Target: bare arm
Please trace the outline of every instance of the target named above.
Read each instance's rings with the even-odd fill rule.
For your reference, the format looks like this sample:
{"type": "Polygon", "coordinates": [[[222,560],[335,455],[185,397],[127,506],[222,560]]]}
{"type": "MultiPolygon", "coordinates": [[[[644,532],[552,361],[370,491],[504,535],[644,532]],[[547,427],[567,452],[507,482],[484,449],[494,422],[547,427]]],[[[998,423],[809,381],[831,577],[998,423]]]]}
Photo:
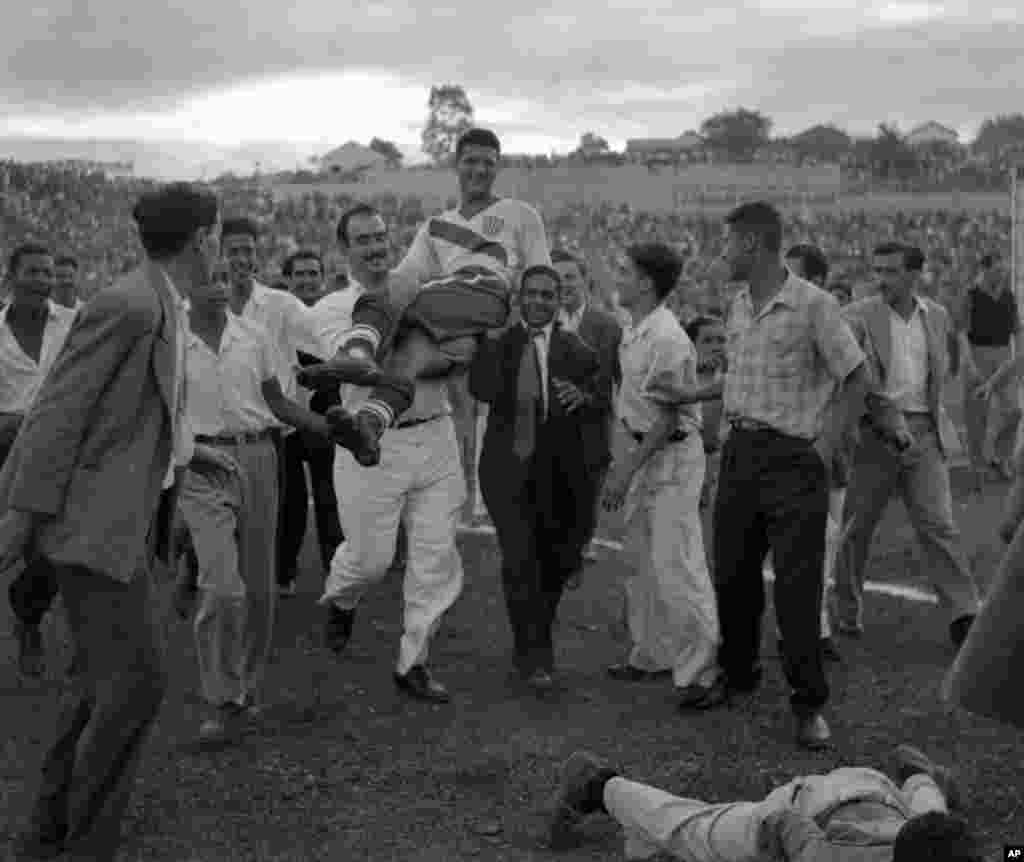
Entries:
{"type": "Polygon", "coordinates": [[[261,388],[262,393],[268,407],[277,419],[289,426],[326,437],[329,436],[329,429],[325,418],[301,406],[284,395],[279,381],[275,376],[262,381],[261,388]]]}

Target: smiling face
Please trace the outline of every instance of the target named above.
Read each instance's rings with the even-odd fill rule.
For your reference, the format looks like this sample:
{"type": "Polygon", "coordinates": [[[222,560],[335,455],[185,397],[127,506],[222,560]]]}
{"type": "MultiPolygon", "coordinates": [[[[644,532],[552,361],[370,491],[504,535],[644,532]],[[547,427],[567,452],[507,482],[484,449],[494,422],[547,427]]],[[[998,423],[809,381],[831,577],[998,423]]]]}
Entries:
{"type": "Polygon", "coordinates": [[[233,234],[224,238],[221,245],[224,259],[228,265],[232,284],[241,287],[246,287],[256,272],[257,256],[257,246],[255,237],[247,234],[233,234]]]}
{"type": "Polygon", "coordinates": [[[13,301],[20,305],[38,307],[43,306],[50,297],[55,283],[55,271],[53,255],[40,253],[21,255],[16,268],[11,274],[10,288],[13,301]]]}
{"type": "Polygon", "coordinates": [[[324,279],[321,264],[316,258],[308,257],[292,260],[291,273],[288,279],[290,292],[307,306],[315,304],[324,294],[324,279]]]}
{"type": "Polygon", "coordinates": [[[456,170],[463,202],[476,202],[488,200],[492,195],[493,186],[497,176],[499,161],[499,152],[492,147],[468,144],[463,149],[456,163],[456,170]]]}
{"type": "Polygon", "coordinates": [[[543,328],[552,322],[560,307],[559,284],[550,274],[539,272],[525,279],[519,292],[519,308],[522,319],[530,328],[543,328]]]}
{"type": "Polygon", "coordinates": [[[348,222],[346,235],[347,243],[345,247],[351,272],[356,281],[365,284],[372,284],[387,275],[391,264],[391,251],[389,233],[383,218],[378,214],[363,213],[353,216],[348,222]]]}

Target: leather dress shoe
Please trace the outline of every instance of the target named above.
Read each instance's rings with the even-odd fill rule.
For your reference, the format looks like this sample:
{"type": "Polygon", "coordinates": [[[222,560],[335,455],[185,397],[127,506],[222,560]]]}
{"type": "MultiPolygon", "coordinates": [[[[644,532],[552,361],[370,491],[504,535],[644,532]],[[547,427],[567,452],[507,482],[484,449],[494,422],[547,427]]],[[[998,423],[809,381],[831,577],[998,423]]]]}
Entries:
{"type": "Polygon", "coordinates": [[[354,623],[355,609],[342,609],[331,603],[328,607],[328,613],[324,631],[324,645],[336,655],[340,655],[344,650],[351,637],[354,623]]]}
{"type": "Polygon", "coordinates": [[[648,682],[672,676],[671,669],[652,671],[642,669],[628,663],[610,665],[606,670],[607,675],[616,681],[637,682],[648,682]]]}
{"type": "Polygon", "coordinates": [[[827,747],[831,740],[831,731],[826,721],[820,713],[797,718],[797,728],[796,741],[801,747],[813,750],[820,750],[827,747]]]}
{"type": "Polygon", "coordinates": [[[427,702],[440,703],[447,703],[451,700],[449,693],[443,684],[433,679],[427,668],[422,665],[415,665],[404,675],[394,673],[394,681],[399,690],[413,698],[427,702]]]}

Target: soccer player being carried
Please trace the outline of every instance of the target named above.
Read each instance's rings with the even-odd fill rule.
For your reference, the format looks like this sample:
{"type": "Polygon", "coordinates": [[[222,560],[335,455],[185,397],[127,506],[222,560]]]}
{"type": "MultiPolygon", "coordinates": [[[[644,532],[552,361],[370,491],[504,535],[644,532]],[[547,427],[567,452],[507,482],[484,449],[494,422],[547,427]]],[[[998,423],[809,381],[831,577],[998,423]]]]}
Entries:
{"type": "Polygon", "coordinates": [[[457,142],[455,164],[460,186],[460,206],[428,220],[419,230],[406,256],[390,275],[388,291],[363,293],[354,307],[352,325],[333,360],[304,368],[299,374],[300,384],[318,388],[340,382],[373,387],[370,398],[353,413],[337,406],[326,414],[334,442],[350,452],[362,466],[375,466],[380,460],[380,437],[412,403],[416,379],[444,377],[471,361],[479,338],[506,325],[510,313],[512,291],[519,273],[530,266],[551,265],[546,235],[539,214],[528,204],[492,194],[500,159],[500,141],[492,131],[475,128],[464,133],[457,142]]]}

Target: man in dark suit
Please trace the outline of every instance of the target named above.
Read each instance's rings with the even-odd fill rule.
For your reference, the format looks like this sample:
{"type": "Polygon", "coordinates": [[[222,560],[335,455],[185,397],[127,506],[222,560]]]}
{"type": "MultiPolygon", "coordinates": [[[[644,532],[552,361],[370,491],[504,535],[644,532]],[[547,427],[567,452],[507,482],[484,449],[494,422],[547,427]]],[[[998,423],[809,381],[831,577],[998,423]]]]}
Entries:
{"type": "Polygon", "coordinates": [[[142,747],[161,704],[166,684],[150,601],[151,571],[157,551],[166,551],[176,483],[191,457],[192,444],[185,420],[184,356],[187,331],[184,294],[210,278],[217,248],[218,206],[211,193],[180,183],[146,194],[133,211],[148,263],[99,293],[77,314],[61,352],[27,413],[0,477],[0,572],[33,553],[43,556],[54,568],[75,644],[75,673],[59,711],[56,739],[45,757],[37,800],[18,854],[23,858],[64,858],[113,862],[142,747]]]}
{"type": "MultiPolygon", "coordinates": [[[[597,400],[584,419],[583,434],[590,482],[591,516],[584,559],[595,559],[590,547],[598,517],[598,499],[611,459],[611,428],[614,420],[613,391],[622,378],[618,360],[622,329],[615,317],[596,307],[592,301],[590,281],[585,263],[575,255],[560,249],[552,252],[553,264],[561,279],[561,309],[558,320],[563,331],[576,333],[597,355],[599,366],[592,388],[597,400]]],[[[571,589],[578,586],[578,575],[569,581],[571,589]]]]}
{"type": "Polygon", "coordinates": [[[554,670],[552,627],[566,579],[580,568],[581,553],[587,537],[589,514],[592,508],[582,430],[597,400],[591,386],[600,365],[596,356],[577,336],[561,331],[555,320],[559,305],[559,280],[557,272],[546,266],[532,266],[523,273],[519,295],[521,319],[496,337],[485,338],[468,372],[471,395],[490,406],[479,466],[480,486],[485,503],[495,525],[502,556],[502,577],[514,644],[516,671],[538,693],[552,688],[554,670]]]}

